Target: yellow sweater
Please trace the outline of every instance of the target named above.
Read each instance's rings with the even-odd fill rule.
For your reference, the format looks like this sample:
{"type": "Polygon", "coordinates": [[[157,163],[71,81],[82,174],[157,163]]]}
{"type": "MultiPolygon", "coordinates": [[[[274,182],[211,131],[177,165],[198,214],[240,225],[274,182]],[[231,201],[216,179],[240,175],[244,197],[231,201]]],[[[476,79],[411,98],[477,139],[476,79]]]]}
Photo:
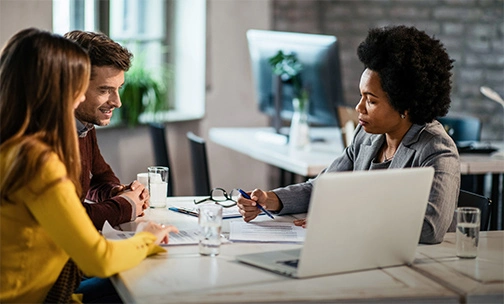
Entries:
{"type": "MultiPolygon", "coordinates": [[[[23,188],[15,192],[10,198],[14,203],[0,201],[0,302],[14,302],[29,303],[42,302],[57,278],[66,261],[71,257],[83,272],[89,276],[107,277],[137,265],[148,255],[164,251],[161,247],[155,245],[156,236],[147,232],[137,233],[134,237],[127,240],[111,241],[104,239],[96,230],[76,194],[73,183],[66,178],[66,168],[54,153],[39,172],[34,172],[33,179],[29,180],[23,188]],[[53,182],[62,179],[57,183],[53,182]]],[[[10,163],[17,152],[17,147],[0,153],[0,177],[5,176],[6,164],[10,163]]],[[[74,300],[79,299],[74,294],[74,300]]]]}

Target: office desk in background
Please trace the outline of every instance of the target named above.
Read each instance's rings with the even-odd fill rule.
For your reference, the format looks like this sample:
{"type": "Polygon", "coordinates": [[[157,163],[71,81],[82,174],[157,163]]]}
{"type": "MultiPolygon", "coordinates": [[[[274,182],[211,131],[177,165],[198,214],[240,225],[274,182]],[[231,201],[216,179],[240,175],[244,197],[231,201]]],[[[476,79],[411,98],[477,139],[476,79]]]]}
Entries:
{"type": "MultiPolygon", "coordinates": [[[[339,128],[310,128],[311,138],[322,138],[326,141],[312,143],[309,151],[300,151],[292,152],[287,145],[276,144],[257,137],[274,132],[272,128],[210,128],[209,137],[213,142],[268,164],[305,177],[314,177],[331,163],[344,149],[339,128]]],[[[491,198],[494,203],[492,207],[491,229],[503,230],[504,212],[503,202],[504,180],[504,159],[485,154],[461,154],[460,158],[461,166],[461,174],[482,175],[491,174],[492,178],[491,187],[491,198]]],[[[504,148],[504,142],[490,142],[503,152],[504,148]]]]}
{"type": "MultiPolygon", "coordinates": [[[[387,303],[394,302],[432,302],[465,303],[472,298],[498,300],[494,303],[502,303],[504,291],[503,241],[504,231],[497,232],[482,233],[480,256],[474,260],[460,260],[455,257],[454,234],[448,234],[445,242],[438,245],[419,245],[413,266],[400,266],[305,279],[293,279],[261,269],[240,263],[235,260],[235,255],[264,251],[298,248],[302,245],[274,243],[234,243],[221,245],[221,254],[216,257],[205,257],[198,255],[198,245],[188,245],[167,247],[168,253],[149,257],[136,267],[113,276],[112,281],[125,303],[255,303],[360,302],[387,303]],[[451,278],[463,281],[460,285],[451,278]],[[472,277],[466,273],[474,273],[472,277]]],[[[145,218],[166,224],[174,224],[181,228],[197,228],[197,218],[162,208],[150,209],[145,218]]],[[[167,200],[168,206],[193,206],[193,197],[172,197],[167,200]]],[[[243,219],[224,219],[223,232],[226,236],[229,232],[229,222],[243,219]]],[[[120,225],[125,230],[135,230],[136,222],[120,225]]],[[[276,217],[276,220],[292,221],[294,217],[289,216],[276,217]]],[[[271,220],[265,216],[261,216],[255,220],[271,220]]]]}
{"type": "MultiPolygon", "coordinates": [[[[464,174],[480,176],[480,180],[483,181],[484,176],[488,174],[491,176],[490,197],[493,203],[491,207],[490,228],[492,230],[504,230],[504,158],[496,157],[484,154],[460,154],[461,168],[461,173],[464,174]]],[[[504,142],[491,142],[491,145],[499,149],[500,152],[504,152],[504,142]]]]}
{"type": "Polygon", "coordinates": [[[214,142],[220,145],[246,155],[252,158],[302,176],[309,177],[316,176],[319,172],[330,164],[344,149],[341,134],[338,128],[310,128],[310,137],[317,139],[323,139],[323,142],[316,142],[312,143],[309,151],[290,151],[288,145],[275,143],[269,140],[268,134],[273,134],[273,128],[264,127],[266,128],[211,128],[209,132],[209,138],[214,142]]]}

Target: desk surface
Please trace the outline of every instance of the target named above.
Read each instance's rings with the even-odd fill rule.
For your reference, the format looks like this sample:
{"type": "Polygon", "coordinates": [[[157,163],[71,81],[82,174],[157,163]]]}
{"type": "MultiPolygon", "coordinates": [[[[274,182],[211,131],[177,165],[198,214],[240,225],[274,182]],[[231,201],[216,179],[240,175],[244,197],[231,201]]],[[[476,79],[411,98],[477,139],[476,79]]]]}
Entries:
{"type": "MultiPolygon", "coordinates": [[[[275,144],[267,140],[267,134],[273,132],[273,128],[212,128],[209,132],[209,136],[212,141],[218,144],[236,151],[263,162],[286,170],[302,176],[315,176],[330,164],[335,158],[339,156],[344,149],[341,138],[341,133],[338,128],[310,128],[312,138],[324,138],[325,142],[312,143],[308,151],[292,151],[286,144],[275,144]]],[[[462,154],[460,158],[461,162],[461,174],[468,174],[504,173],[504,158],[481,154],[462,154]]],[[[491,143],[504,151],[504,142],[491,143]]]]}
{"type": "MultiPolygon", "coordinates": [[[[439,245],[429,246],[419,246],[414,267],[403,266],[349,273],[306,279],[293,279],[237,262],[234,256],[241,254],[272,250],[297,248],[302,245],[289,244],[255,243],[234,243],[221,245],[221,254],[216,257],[203,257],[198,254],[198,245],[192,245],[167,247],[168,253],[147,258],[137,267],[117,274],[112,280],[123,300],[128,303],[191,303],[300,302],[326,301],[337,302],[410,302],[415,301],[426,302],[435,301],[455,303],[465,300],[463,292],[471,287],[469,282],[456,290],[445,284],[444,280],[450,281],[451,274],[446,276],[435,269],[431,271],[432,265],[441,264],[437,267],[451,267],[450,263],[456,263],[454,244],[449,236],[447,241],[439,245]]],[[[502,250],[502,239],[504,232],[496,232],[486,241],[493,249],[488,251],[483,244],[479,259],[466,262],[463,267],[473,268],[487,261],[494,266],[493,272],[486,267],[477,270],[484,276],[494,276],[494,285],[487,293],[495,298],[502,297],[503,292],[496,287],[503,282],[502,250]]],[[[197,226],[197,218],[164,209],[150,209],[146,217],[157,222],[174,224],[181,228],[193,228],[197,226]]],[[[173,204],[191,206],[192,198],[174,197],[168,199],[168,207],[173,204]]],[[[223,226],[224,235],[229,232],[229,222],[242,219],[226,219],[223,226]]],[[[125,230],[133,230],[136,222],[120,225],[125,230]]],[[[480,283],[479,293],[486,295],[485,283],[480,283]]],[[[463,269],[452,268],[451,272],[458,276],[463,269]]],[[[293,216],[277,217],[277,219],[291,221],[293,216]]],[[[259,217],[255,220],[268,220],[268,217],[259,217]]]]}
{"type": "Polygon", "coordinates": [[[313,138],[322,138],[326,141],[320,142],[312,143],[309,149],[300,151],[289,149],[288,145],[275,143],[269,140],[269,135],[274,133],[272,128],[211,128],[209,132],[209,136],[211,140],[218,144],[236,151],[263,162],[303,176],[315,176],[323,169],[329,165],[336,157],[340,155],[344,148],[342,143],[341,134],[336,128],[314,128],[310,129],[310,136],[313,138]]]}
{"type": "Polygon", "coordinates": [[[422,246],[418,248],[417,253],[418,258],[413,266],[414,269],[433,279],[457,293],[465,295],[466,299],[466,303],[504,303],[504,231],[492,231],[481,233],[479,241],[479,251],[477,259],[460,259],[454,256],[455,246],[455,233],[447,234],[443,243],[439,245],[426,247],[422,246]]]}

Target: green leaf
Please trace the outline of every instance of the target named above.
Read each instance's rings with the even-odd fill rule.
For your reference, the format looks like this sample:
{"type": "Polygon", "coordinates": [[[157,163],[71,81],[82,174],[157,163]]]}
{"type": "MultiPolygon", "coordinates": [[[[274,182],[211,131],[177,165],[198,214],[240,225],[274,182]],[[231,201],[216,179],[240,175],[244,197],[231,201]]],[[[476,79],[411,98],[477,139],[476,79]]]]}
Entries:
{"type": "Polygon", "coordinates": [[[293,84],[294,90],[294,95],[299,98],[301,97],[302,91],[301,75],[300,74],[303,69],[303,65],[298,61],[296,54],[293,53],[289,54],[284,54],[282,50],[279,50],[275,55],[269,58],[269,62],[272,68],[272,72],[280,77],[283,82],[289,82],[293,84]]]}
{"type": "Polygon", "coordinates": [[[160,67],[161,72],[160,76],[145,67],[144,63],[144,59],[141,55],[135,57],[131,69],[125,73],[125,82],[120,91],[122,106],[120,110],[121,118],[127,125],[131,127],[139,124],[139,116],[144,113],[155,113],[168,110],[167,102],[168,90],[171,84],[173,73],[172,69],[167,65],[160,67]]]}

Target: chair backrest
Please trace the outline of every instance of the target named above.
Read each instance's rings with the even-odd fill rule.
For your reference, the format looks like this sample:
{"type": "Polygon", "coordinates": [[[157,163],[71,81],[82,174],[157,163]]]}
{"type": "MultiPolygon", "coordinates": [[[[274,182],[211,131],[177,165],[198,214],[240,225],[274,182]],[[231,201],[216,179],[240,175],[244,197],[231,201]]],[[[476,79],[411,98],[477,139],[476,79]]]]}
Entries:
{"type": "Polygon", "coordinates": [[[196,135],[192,132],[188,132],[187,137],[189,141],[190,147],[192,167],[192,171],[194,187],[194,195],[199,196],[205,196],[209,195],[211,189],[210,184],[209,170],[207,158],[206,145],[204,139],[196,135]]]}
{"type": "Polygon", "coordinates": [[[353,131],[359,123],[358,118],[358,114],[354,107],[346,106],[337,106],[339,126],[342,133],[343,143],[346,147],[350,145],[353,135],[353,131]]]}
{"type": "Polygon", "coordinates": [[[154,153],[155,165],[160,166],[165,166],[169,168],[168,177],[168,185],[167,196],[174,196],[173,184],[174,184],[171,164],[166,136],[165,125],[160,123],[150,123],[149,126],[150,133],[152,145],[154,153]]]}
{"type": "Polygon", "coordinates": [[[480,231],[488,231],[490,215],[490,210],[492,201],[488,198],[484,196],[471,192],[460,190],[458,202],[458,207],[475,207],[480,209],[481,215],[481,220],[480,231]]]}
{"type": "Polygon", "coordinates": [[[482,124],[479,118],[469,116],[447,116],[436,118],[443,126],[448,133],[453,139],[457,143],[463,141],[479,141],[481,137],[481,132],[482,124]]]}

